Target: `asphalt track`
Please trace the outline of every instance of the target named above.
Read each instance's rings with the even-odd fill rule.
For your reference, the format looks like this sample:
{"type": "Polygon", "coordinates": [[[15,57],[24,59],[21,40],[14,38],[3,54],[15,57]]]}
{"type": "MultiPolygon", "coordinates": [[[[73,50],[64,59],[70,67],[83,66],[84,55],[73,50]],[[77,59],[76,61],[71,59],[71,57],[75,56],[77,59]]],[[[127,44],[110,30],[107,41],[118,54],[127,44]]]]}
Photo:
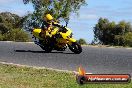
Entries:
{"type": "Polygon", "coordinates": [[[103,48],[93,47],[83,46],[83,52],[80,54],[76,54],[72,53],[68,48],[66,51],[62,52],[54,51],[51,53],[46,53],[38,46],[32,43],[24,43],[18,42],[20,43],[12,42],[0,42],[0,62],[12,63],[17,64],[33,66],[43,67],[56,69],[73,71],[77,71],[78,67],[81,66],[88,72],[91,73],[109,73],[107,74],[113,73],[117,74],[121,73],[125,74],[127,73],[132,74],[132,49],[118,48],[111,48],[101,47],[103,48]]]}

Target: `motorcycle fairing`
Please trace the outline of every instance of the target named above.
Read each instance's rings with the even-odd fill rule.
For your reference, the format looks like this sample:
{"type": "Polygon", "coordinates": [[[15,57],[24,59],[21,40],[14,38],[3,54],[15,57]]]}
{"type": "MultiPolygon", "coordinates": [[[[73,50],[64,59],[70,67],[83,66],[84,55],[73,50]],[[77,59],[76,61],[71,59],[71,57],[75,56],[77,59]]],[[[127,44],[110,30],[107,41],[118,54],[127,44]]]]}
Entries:
{"type": "Polygon", "coordinates": [[[41,33],[41,29],[34,29],[32,32],[33,35],[37,38],[41,40],[43,40],[43,38],[41,38],[39,34],[41,33]]]}

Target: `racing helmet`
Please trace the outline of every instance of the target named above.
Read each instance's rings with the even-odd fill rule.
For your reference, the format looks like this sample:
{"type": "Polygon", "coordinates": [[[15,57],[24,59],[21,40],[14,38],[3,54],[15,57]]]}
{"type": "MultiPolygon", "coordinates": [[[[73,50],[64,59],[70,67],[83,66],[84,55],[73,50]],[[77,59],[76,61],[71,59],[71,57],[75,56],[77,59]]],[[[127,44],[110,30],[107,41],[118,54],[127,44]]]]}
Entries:
{"type": "Polygon", "coordinates": [[[45,21],[50,24],[52,23],[53,18],[50,14],[46,14],[45,17],[45,21]]]}

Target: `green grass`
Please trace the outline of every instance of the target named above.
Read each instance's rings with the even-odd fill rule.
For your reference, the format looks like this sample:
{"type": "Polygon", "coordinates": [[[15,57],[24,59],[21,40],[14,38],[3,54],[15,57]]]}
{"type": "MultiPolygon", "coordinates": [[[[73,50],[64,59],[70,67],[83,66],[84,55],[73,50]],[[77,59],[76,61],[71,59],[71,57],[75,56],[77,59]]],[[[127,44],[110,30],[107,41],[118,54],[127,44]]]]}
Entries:
{"type": "Polygon", "coordinates": [[[23,67],[11,65],[0,64],[0,88],[132,88],[132,83],[128,84],[90,84],[80,85],[76,83],[76,79],[75,75],[74,75],[71,73],[62,72],[58,72],[53,70],[43,69],[37,69],[29,67],[23,67]]]}

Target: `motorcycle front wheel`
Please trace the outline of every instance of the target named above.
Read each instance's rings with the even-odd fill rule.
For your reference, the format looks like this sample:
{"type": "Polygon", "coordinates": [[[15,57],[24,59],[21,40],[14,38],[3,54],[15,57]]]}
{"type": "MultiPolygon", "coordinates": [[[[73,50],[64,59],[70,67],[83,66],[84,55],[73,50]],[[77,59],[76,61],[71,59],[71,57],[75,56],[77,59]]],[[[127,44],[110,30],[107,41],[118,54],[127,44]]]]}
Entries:
{"type": "Polygon", "coordinates": [[[76,42],[74,43],[73,43],[70,45],[68,44],[69,49],[76,54],[80,54],[82,52],[82,48],[80,44],[76,42]]]}

